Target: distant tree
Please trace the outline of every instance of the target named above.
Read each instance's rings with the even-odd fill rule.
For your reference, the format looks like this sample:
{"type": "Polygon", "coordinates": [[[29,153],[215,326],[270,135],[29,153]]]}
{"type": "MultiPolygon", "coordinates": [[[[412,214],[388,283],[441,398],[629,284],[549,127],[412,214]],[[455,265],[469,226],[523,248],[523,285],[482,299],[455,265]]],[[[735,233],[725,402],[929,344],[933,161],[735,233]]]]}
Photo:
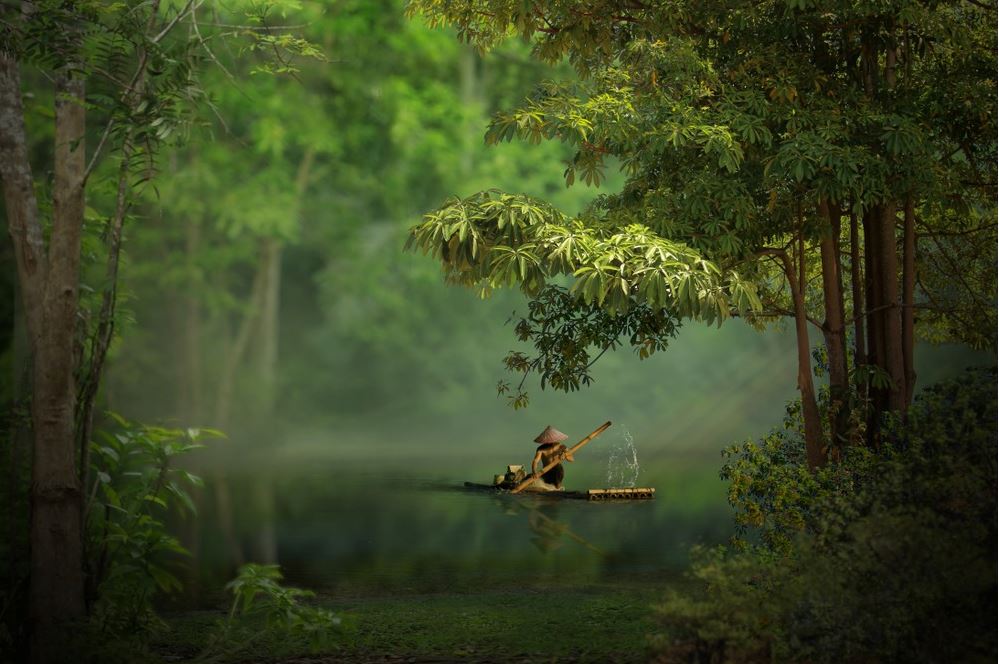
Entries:
{"type": "Polygon", "coordinates": [[[413,0],[409,10],[436,25],[455,25],[459,38],[487,50],[514,34],[532,43],[536,57],[552,62],[568,57],[580,80],[542,85],[517,109],[494,116],[486,141],[558,139],[577,148],[565,171],[566,183],[600,184],[608,164],[619,163],[628,176],[622,191],[597,198],[586,212],[571,219],[546,203],[520,195],[492,192],[449,201],[412,230],[411,244],[441,260],[449,280],[471,286],[518,286],[530,296],[568,277],[581,308],[596,303],[614,316],[640,305],[667,309],[677,316],[720,321],[736,313],[759,325],[782,315],[795,320],[798,371],[809,466],[818,467],[841,446],[864,438],[875,442],[882,412],[907,410],[915,386],[914,344],[918,311],[934,322],[931,336],[994,344],[995,298],[994,264],[996,229],[995,9],[973,2],[769,0],[765,2],[541,2],[413,0]],[[830,394],[828,420],[823,422],[817,400],[808,333],[810,324],[822,331],[830,394]],[[855,365],[848,366],[848,333],[853,332],[855,365]]]}
{"type": "MultiPolygon", "coordinates": [[[[249,75],[255,64],[233,49],[215,51],[224,68],[240,82],[235,87],[219,68],[199,77],[215,108],[203,107],[190,141],[164,154],[155,192],[149,188],[140,213],[146,219],[142,234],[131,238],[124,278],[137,324],[117,348],[108,385],[120,407],[157,415],[166,412],[185,422],[204,422],[226,430],[234,444],[260,447],[316,416],[339,420],[390,404],[396,408],[414,398],[432,400],[439,409],[455,408],[446,386],[487,373],[484,359],[452,366],[459,329],[481,329],[490,311],[456,311],[453,294],[439,289],[437,266],[416,257],[401,258],[392,250],[417,216],[451,192],[466,194],[496,183],[512,188],[528,183],[536,193],[549,192],[563,209],[578,209],[588,196],[583,189],[564,189],[560,172],[548,168],[570,152],[565,146],[510,144],[497,151],[482,144],[480,129],[493,111],[517,102],[521,92],[556,71],[532,59],[527,48],[514,42],[484,57],[447,34],[405,19],[402,0],[381,0],[330,4],[310,3],[289,11],[285,22],[303,26],[300,34],[323,47],[331,61],[301,62],[295,80],[249,75]],[[267,406],[264,346],[279,346],[276,404],[267,406]],[[166,398],[154,400],[132,388],[138,375],[153,378],[166,398]],[[279,245],[285,258],[279,271],[268,271],[265,247],[279,245]],[[419,372],[433,389],[413,392],[406,381],[419,372]],[[279,307],[264,306],[259,293],[277,290],[279,307]],[[174,349],[181,363],[161,363],[164,346],[174,349]],[[171,295],[169,307],[158,299],[163,292],[171,295]],[[301,172],[307,181],[298,196],[301,172]]],[[[468,340],[469,350],[483,342],[468,340]]]]}

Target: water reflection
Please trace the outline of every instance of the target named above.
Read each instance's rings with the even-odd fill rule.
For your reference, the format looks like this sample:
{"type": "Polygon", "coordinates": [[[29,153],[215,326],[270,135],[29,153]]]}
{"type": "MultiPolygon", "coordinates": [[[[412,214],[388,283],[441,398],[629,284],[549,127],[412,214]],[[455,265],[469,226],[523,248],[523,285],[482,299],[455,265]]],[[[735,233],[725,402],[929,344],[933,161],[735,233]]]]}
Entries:
{"type": "Polygon", "coordinates": [[[546,499],[542,496],[540,504],[530,498],[518,497],[506,495],[500,495],[495,498],[494,502],[506,516],[526,517],[526,522],[530,535],[529,540],[538,551],[544,554],[548,554],[560,548],[568,541],[572,541],[595,554],[601,556],[605,555],[604,551],[573,531],[568,523],[559,520],[559,505],[557,498],[546,499]]]}
{"type": "MultiPolygon", "coordinates": [[[[721,543],[731,534],[730,517],[719,495],[715,471],[693,477],[688,470],[651,465],[643,469],[643,483],[659,487],[656,501],[595,503],[536,495],[513,496],[467,491],[458,481],[435,479],[419,469],[359,473],[315,463],[307,467],[275,471],[263,491],[256,473],[229,476],[233,531],[242,549],[251,557],[263,555],[282,565],[289,582],[323,592],[360,595],[407,592],[430,592],[614,582],[649,574],[661,578],[684,569],[692,543],[721,543]],[[711,502],[696,502],[697,494],[712,496],[711,502]]],[[[197,564],[207,598],[232,574],[236,565],[217,515],[209,505],[199,519],[197,564]]]]}

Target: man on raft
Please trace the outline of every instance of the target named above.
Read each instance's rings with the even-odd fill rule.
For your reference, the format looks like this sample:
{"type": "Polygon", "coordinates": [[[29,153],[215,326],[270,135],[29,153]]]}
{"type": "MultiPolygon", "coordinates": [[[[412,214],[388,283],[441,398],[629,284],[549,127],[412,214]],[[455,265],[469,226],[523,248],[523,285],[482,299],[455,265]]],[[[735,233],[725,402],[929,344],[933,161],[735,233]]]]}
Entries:
{"type": "MultiPolygon", "coordinates": [[[[534,441],[539,444],[531,465],[532,476],[538,477],[538,463],[542,469],[556,460],[574,461],[573,457],[562,443],[568,436],[549,425],[544,430],[534,441]]],[[[561,490],[565,472],[562,464],[558,463],[541,477],[541,479],[533,483],[534,490],[561,490]]]]}

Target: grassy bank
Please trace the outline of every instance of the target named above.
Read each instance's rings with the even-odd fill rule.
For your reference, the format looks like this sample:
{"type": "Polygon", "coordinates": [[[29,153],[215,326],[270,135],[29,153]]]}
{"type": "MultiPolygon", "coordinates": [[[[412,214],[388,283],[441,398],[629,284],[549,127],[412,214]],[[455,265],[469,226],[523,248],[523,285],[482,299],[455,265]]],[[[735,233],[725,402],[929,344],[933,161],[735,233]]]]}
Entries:
{"type": "MultiPolygon", "coordinates": [[[[231,661],[317,662],[432,661],[512,662],[637,662],[647,660],[646,637],[653,630],[650,607],[661,597],[661,592],[648,586],[631,587],[591,585],[568,588],[491,591],[471,594],[447,593],[362,597],[348,599],[320,598],[318,603],[339,613],[344,619],[343,632],[335,648],[320,654],[309,654],[305,643],[279,643],[263,640],[244,653],[232,653],[231,661]]],[[[193,661],[204,646],[211,630],[225,616],[221,610],[177,613],[166,617],[170,628],[152,647],[164,661],[193,661]]]]}

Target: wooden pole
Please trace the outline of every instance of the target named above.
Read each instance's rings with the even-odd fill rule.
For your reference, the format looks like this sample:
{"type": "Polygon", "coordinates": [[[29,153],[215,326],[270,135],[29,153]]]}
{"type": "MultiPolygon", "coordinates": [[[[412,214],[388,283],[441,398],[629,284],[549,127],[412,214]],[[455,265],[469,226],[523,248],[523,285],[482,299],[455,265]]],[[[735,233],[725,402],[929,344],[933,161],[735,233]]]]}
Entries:
{"type": "Polygon", "coordinates": [[[559,458],[545,466],[542,470],[535,475],[530,476],[515,487],[511,492],[514,494],[518,493],[538,480],[543,475],[560,463],[564,457],[570,455],[598,436],[611,426],[611,422],[607,421],[571,448],[559,458]]]}

